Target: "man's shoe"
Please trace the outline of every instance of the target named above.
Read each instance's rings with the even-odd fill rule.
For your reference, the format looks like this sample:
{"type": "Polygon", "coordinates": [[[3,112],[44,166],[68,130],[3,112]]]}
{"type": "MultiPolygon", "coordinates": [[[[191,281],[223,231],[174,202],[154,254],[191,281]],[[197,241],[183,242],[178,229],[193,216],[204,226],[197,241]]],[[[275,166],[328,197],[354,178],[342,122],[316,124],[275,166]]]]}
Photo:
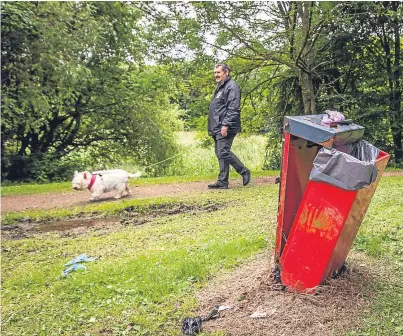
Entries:
{"type": "Polygon", "coordinates": [[[244,186],[248,185],[250,181],[251,177],[251,173],[249,170],[244,174],[242,175],[243,183],[244,186]]]}
{"type": "Polygon", "coordinates": [[[210,189],[228,189],[228,185],[224,184],[216,183],[212,184],[209,184],[208,187],[210,189]]]}

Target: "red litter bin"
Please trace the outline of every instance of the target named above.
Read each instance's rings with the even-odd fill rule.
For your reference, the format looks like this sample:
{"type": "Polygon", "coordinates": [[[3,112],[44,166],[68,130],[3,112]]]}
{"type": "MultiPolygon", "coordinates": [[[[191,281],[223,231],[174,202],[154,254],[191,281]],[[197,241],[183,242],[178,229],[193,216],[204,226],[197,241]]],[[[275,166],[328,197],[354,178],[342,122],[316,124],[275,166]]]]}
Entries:
{"type": "Polygon", "coordinates": [[[343,268],[345,260],[367,210],[378,183],[389,159],[390,155],[380,150],[362,139],[364,127],[345,121],[335,124],[331,127],[320,124],[324,115],[286,116],[284,122],[282,163],[277,225],[275,256],[276,267],[275,272],[277,280],[282,282],[289,290],[299,292],[314,292],[315,287],[321,284],[329,277],[337,273],[343,268]]]}

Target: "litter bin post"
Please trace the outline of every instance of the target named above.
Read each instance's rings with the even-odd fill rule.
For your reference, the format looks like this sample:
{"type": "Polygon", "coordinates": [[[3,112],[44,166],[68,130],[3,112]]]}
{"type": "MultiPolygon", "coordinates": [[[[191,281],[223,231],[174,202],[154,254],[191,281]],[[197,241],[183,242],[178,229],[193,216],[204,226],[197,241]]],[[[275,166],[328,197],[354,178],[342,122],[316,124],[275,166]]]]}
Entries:
{"type": "Polygon", "coordinates": [[[277,233],[275,255],[282,283],[290,289],[296,291],[310,291],[342,267],[367,210],[378,183],[389,159],[389,155],[381,150],[376,160],[376,165],[378,172],[376,180],[368,186],[359,190],[348,190],[320,181],[309,180],[309,176],[312,169],[314,160],[319,150],[323,147],[330,148],[347,144],[353,144],[360,140],[364,131],[363,127],[355,124],[341,125],[331,128],[320,125],[322,114],[313,116],[286,117],[284,121],[284,134],[281,179],[279,199],[277,233]]]}

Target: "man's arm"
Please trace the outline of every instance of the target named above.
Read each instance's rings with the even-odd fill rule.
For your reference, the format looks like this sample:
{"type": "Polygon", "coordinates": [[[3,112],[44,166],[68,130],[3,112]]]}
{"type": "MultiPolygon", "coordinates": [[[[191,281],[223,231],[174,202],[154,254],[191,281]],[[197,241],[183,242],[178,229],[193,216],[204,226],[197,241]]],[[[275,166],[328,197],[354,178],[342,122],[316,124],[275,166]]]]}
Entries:
{"type": "Polygon", "coordinates": [[[239,119],[240,117],[240,90],[238,86],[236,85],[231,85],[228,90],[227,103],[226,101],[227,109],[226,114],[221,123],[223,127],[226,126],[228,128],[235,125],[239,119]]]}

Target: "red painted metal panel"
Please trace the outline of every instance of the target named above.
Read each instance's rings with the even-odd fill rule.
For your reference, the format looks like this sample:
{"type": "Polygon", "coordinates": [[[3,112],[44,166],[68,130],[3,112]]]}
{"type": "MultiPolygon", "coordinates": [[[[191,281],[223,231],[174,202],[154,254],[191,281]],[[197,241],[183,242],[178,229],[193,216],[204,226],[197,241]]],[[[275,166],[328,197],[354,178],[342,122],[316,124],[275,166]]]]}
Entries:
{"type": "Polygon", "coordinates": [[[278,218],[276,245],[276,255],[277,259],[281,254],[290,231],[307,184],[309,179],[309,175],[313,166],[313,161],[318,151],[318,147],[307,147],[307,141],[303,139],[292,136],[286,132],[283,150],[282,170],[281,179],[281,185],[279,197],[278,218]]]}
{"type": "Polygon", "coordinates": [[[284,138],[282,157],[281,180],[280,184],[279,199],[278,211],[277,222],[277,226],[276,243],[275,252],[276,258],[279,258],[281,253],[282,247],[282,241],[283,223],[285,202],[286,188],[288,168],[289,147],[290,143],[290,134],[286,131],[284,138]]]}
{"type": "Polygon", "coordinates": [[[326,269],[344,224],[349,213],[357,193],[356,191],[348,191],[325,183],[309,181],[300,206],[280,259],[281,279],[284,285],[297,291],[301,291],[315,287],[321,283],[322,277],[326,269]]]}
{"type": "Polygon", "coordinates": [[[369,186],[358,191],[349,191],[321,182],[309,181],[296,216],[279,260],[279,265],[281,272],[281,280],[289,289],[297,291],[308,291],[322,283],[343,265],[357,233],[390,156],[386,153],[381,151],[377,160],[378,176],[376,181],[369,186]]]}
{"type": "Polygon", "coordinates": [[[360,226],[364,218],[381,177],[389,159],[390,155],[385,152],[381,151],[376,162],[376,164],[378,171],[377,179],[369,186],[358,191],[341,233],[327,267],[322,277],[321,283],[325,282],[325,279],[333,275],[333,273],[342,267],[352,246],[360,226]]]}
{"type": "MultiPolygon", "coordinates": [[[[377,160],[378,176],[376,181],[369,186],[358,191],[350,191],[339,188],[326,183],[309,181],[309,177],[317,151],[324,143],[315,144],[304,139],[291,134],[286,131],[284,135],[281,180],[279,196],[275,258],[283,284],[291,290],[313,292],[315,287],[322,283],[343,265],[367,210],[378,183],[389,158],[389,154],[381,151],[377,160]]],[[[349,140],[353,134],[354,129],[340,135],[349,140]]],[[[289,125],[286,120],[283,128],[287,130],[289,125]]],[[[332,144],[336,137],[329,139],[332,144]]]]}

